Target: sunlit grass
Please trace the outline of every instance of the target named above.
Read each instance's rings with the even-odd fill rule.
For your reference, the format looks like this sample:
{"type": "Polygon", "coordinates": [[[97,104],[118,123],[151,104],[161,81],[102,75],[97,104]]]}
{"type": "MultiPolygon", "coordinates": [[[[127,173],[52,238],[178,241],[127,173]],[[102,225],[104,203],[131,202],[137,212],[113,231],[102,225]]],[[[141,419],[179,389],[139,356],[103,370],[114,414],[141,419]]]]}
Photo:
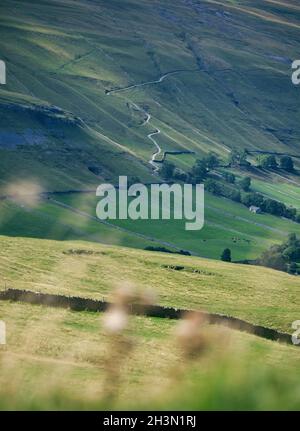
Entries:
{"type": "Polygon", "coordinates": [[[1,301],[0,306],[0,317],[7,324],[7,346],[1,346],[0,357],[0,409],[44,410],[72,409],[190,409],[295,409],[300,407],[300,395],[298,385],[298,375],[299,349],[260,339],[246,334],[214,327],[205,328],[208,346],[205,351],[193,359],[186,359],[176,341],[175,332],[176,322],[163,319],[132,317],[126,335],[132,344],[130,354],[124,351],[120,380],[113,401],[108,402],[107,393],[106,362],[112,340],[103,330],[103,314],[71,311],[18,303],[9,303],[1,301]]]}
{"type": "Polygon", "coordinates": [[[0,263],[2,278],[0,288],[7,287],[67,295],[74,295],[99,299],[106,298],[110,299],[110,292],[121,282],[132,282],[141,288],[150,288],[157,293],[159,304],[190,309],[199,309],[231,315],[258,324],[291,333],[291,323],[299,318],[299,293],[300,285],[299,278],[285,273],[261,267],[225,263],[193,257],[150,252],[83,242],[66,241],[66,242],[6,237],[0,237],[0,263]],[[184,266],[186,270],[178,271],[166,268],[170,266],[184,266]],[[78,249],[93,252],[89,254],[77,254],[78,249]],[[197,274],[192,270],[197,269],[197,274]]]}

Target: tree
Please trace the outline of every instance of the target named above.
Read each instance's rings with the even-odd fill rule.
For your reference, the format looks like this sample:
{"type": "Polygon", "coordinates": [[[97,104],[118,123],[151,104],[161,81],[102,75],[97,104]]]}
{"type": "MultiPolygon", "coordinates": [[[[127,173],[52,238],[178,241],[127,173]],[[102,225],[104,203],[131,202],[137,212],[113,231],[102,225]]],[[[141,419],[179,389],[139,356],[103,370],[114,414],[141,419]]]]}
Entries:
{"type": "Polygon", "coordinates": [[[298,272],[298,267],[296,263],[295,262],[291,262],[288,266],[288,273],[294,275],[296,275],[298,272]]]}
{"type": "Polygon", "coordinates": [[[300,262],[300,241],[294,233],[291,233],[286,241],[279,245],[274,245],[268,250],[264,252],[259,260],[259,263],[264,266],[270,267],[275,269],[283,271],[287,271],[291,273],[298,273],[297,262],[300,262]]]}
{"type": "Polygon", "coordinates": [[[221,255],[221,260],[225,262],[231,262],[231,250],[228,248],[224,249],[224,250],[221,255]]]}
{"type": "Polygon", "coordinates": [[[300,241],[295,233],[290,233],[287,240],[282,246],[282,253],[284,253],[286,257],[289,261],[298,261],[300,258],[300,241]]]}
{"type": "Polygon", "coordinates": [[[264,252],[259,260],[260,265],[268,267],[282,271],[286,271],[287,269],[287,264],[281,253],[276,250],[276,248],[271,247],[271,249],[264,252]]]}
{"type": "Polygon", "coordinates": [[[241,197],[241,203],[246,206],[249,207],[254,204],[253,203],[251,197],[252,193],[246,193],[248,194],[243,194],[241,197]]]}
{"type": "Polygon", "coordinates": [[[234,184],[236,179],[235,175],[229,172],[225,172],[223,175],[224,180],[229,183],[234,184]]]}
{"type": "Polygon", "coordinates": [[[300,258],[300,248],[295,244],[285,248],[285,249],[282,253],[283,258],[290,262],[293,261],[298,261],[300,258]]]}
{"type": "Polygon", "coordinates": [[[241,195],[240,191],[236,190],[231,190],[229,196],[228,194],[229,199],[230,199],[236,202],[241,202],[241,195]]]}
{"type": "Polygon", "coordinates": [[[187,182],[188,178],[188,176],[184,171],[177,169],[175,169],[175,171],[173,175],[173,178],[178,181],[187,182]]]}
{"type": "Polygon", "coordinates": [[[275,156],[274,155],[270,155],[268,161],[270,170],[271,169],[276,169],[278,168],[278,164],[275,156]]]}
{"type": "Polygon", "coordinates": [[[293,172],[294,170],[294,166],[292,158],[289,156],[282,156],[280,159],[280,168],[289,172],[293,172]]]}
{"type": "Polygon", "coordinates": [[[286,218],[294,220],[296,219],[297,211],[295,208],[289,207],[290,208],[286,208],[284,215],[286,218]]]}
{"type": "Polygon", "coordinates": [[[277,169],[278,167],[277,161],[275,156],[273,155],[262,155],[264,156],[259,156],[257,160],[259,166],[265,169],[277,169]]]}
{"type": "Polygon", "coordinates": [[[203,160],[203,161],[206,165],[206,166],[210,171],[210,169],[214,169],[215,167],[219,166],[220,162],[218,156],[214,152],[210,152],[203,160]]]}
{"type": "Polygon", "coordinates": [[[263,207],[264,202],[264,198],[261,194],[254,192],[252,192],[248,195],[250,199],[250,204],[246,206],[251,206],[251,205],[259,207],[263,207]]]}
{"type": "Polygon", "coordinates": [[[272,199],[265,199],[264,202],[263,206],[263,210],[267,213],[278,216],[280,216],[280,217],[284,215],[286,211],[286,205],[281,202],[276,201],[272,199]]]}
{"type": "Polygon", "coordinates": [[[195,165],[194,165],[190,174],[191,180],[194,182],[199,183],[203,181],[206,178],[207,174],[208,173],[206,164],[204,160],[197,160],[195,165]]]}
{"type": "Polygon", "coordinates": [[[289,245],[293,245],[298,241],[296,233],[290,233],[288,236],[287,244],[289,245]]]}
{"type": "Polygon", "coordinates": [[[232,150],[229,155],[229,159],[228,160],[230,165],[235,166],[233,165],[244,166],[249,166],[250,164],[247,160],[247,156],[248,154],[246,150],[242,150],[232,149],[232,150]]]}
{"type": "Polygon", "coordinates": [[[161,166],[160,172],[161,176],[165,179],[171,179],[173,176],[175,169],[175,165],[172,163],[164,161],[166,162],[162,163],[162,168],[161,166]]]}
{"type": "Polygon", "coordinates": [[[222,193],[222,189],[219,183],[211,179],[207,179],[205,183],[205,189],[211,193],[215,194],[216,195],[221,195],[222,193]]]}
{"type": "Polygon", "coordinates": [[[249,177],[244,177],[243,179],[239,181],[238,185],[240,186],[242,190],[246,191],[246,192],[250,190],[251,182],[251,178],[249,177]]]}

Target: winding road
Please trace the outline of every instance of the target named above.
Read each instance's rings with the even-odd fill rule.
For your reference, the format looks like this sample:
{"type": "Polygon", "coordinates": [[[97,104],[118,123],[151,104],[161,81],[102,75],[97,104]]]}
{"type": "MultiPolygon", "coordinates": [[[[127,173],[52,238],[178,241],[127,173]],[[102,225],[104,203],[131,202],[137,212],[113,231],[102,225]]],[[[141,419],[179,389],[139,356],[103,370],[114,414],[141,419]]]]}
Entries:
{"type": "Polygon", "coordinates": [[[168,77],[175,74],[182,73],[189,73],[200,72],[200,70],[198,69],[180,69],[176,70],[167,72],[160,77],[160,78],[156,80],[143,82],[138,84],[134,84],[129,86],[118,88],[110,90],[106,90],[106,94],[109,95],[113,93],[120,92],[121,92],[132,89],[149,85],[157,84],[161,83],[168,77]]]}
{"type": "MultiPolygon", "coordinates": [[[[170,71],[162,75],[159,79],[140,83],[120,88],[105,91],[106,95],[110,95],[114,93],[124,92],[125,91],[149,85],[153,85],[162,83],[169,76],[181,73],[191,73],[200,72],[200,69],[188,70],[180,69],[182,70],[178,70],[170,71]]],[[[157,164],[157,157],[162,154],[162,149],[158,143],[153,136],[157,135],[161,133],[160,129],[156,128],[154,132],[149,133],[147,136],[155,146],[156,150],[152,155],[151,159],[148,161],[153,168],[153,172],[158,173],[159,167],[157,164]]],[[[144,114],[146,119],[142,124],[142,126],[148,125],[151,119],[151,115],[146,111],[142,108],[133,102],[130,102],[138,111],[144,114]]],[[[178,152],[175,153],[178,154],[178,152]]]]}
{"type": "MultiPolygon", "coordinates": [[[[155,139],[152,137],[162,132],[158,129],[155,130],[155,131],[148,134],[147,137],[152,141],[156,148],[156,151],[153,153],[151,158],[149,162],[154,169],[154,173],[158,172],[159,168],[156,164],[156,157],[160,155],[162,151],[161,147],[159,145],[155,139]]],[[[146,119],[145,120],[141,125],[141,126],[145,126],[149,123],[151,119],[151,115],[146,111],[142,108],[133,102],[129,102],[133,105],[132,106],[140,112],[142,112],[146,119]]],[[[136,85],[139,86],[139,84],[136,85]]]]}
{"type": "Polygon", "coordinates": [[[152,157],[150,161],[149,162],[153,167],[154,168],[154,172],[156,172],[160,169],[159,168],[156,163],[156,157],[160,155],[162,151],[161,147],[159,145],[155,139],[152,137],[154,136],[161,133],[162,132],[158,129],[156,129],[156,131],[149,134],[147,136],[154,144],[157,150],[157,151],[152,154],[152,157]]]}

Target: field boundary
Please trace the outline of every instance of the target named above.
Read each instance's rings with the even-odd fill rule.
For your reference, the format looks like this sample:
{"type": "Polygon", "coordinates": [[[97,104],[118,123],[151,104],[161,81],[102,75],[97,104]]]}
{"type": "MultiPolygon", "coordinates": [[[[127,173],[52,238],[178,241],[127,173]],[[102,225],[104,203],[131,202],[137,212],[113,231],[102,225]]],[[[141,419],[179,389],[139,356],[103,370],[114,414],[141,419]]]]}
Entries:
{"type": "MultiPolygon", "coordinates": [[[[255,335],[259,337],[278,342],[293,345],[292,338],[290,334],[277,331],[277,330],[253,324],[248,322],[231,316],[194,310],[182,309],[157,305],[146,306],[139,304],[133,304],[129,307],[132,315],[143,315],[147,317],[151,317],[173,319],[179,320],[188,312],[192,311],[204,315],[207,320],[210,324],[218,324],[226,327],[255,335]]],[[[102,312],[106,311],[112,304],[103,300],[96,300],[89,298],[77,297],[43,293],[9,288],[0,292],[0,300],[12,301],[68,309],[75,311],[102,312]]]]}

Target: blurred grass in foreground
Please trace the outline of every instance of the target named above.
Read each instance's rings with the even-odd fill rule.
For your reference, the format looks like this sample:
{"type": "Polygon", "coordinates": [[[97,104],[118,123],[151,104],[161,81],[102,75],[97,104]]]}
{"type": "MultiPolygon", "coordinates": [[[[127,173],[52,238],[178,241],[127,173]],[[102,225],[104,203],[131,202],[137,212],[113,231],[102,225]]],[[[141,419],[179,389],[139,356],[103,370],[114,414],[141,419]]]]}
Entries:
{"type": "MultiPolygon", "coordinates": [[[[299,361],[300,349],[264,340],[251,335],[203,324],[194,326],[195,332],[188,330],[188,337],[180,340],[179,334],[185,338],[186,327],[177,329],[182,323],[168,320],[130,316],[125,329],[119,325],[122,335],[108,331],[103,314],[75,312],[25,304],[0,302],[0,318],[6,321],[8,332],[6,347],[1,346],[0,365],[0,410],[56,410],[155,409],[162,410],[171,409],[263,410],[268,409],[287,410],[300,408],[299,361]],[[110,365],[117,367],[113,372],[117,377],[112,380],[110,365]]],[[[115,317],[111,321],[115,327],[115,317]]]]}

